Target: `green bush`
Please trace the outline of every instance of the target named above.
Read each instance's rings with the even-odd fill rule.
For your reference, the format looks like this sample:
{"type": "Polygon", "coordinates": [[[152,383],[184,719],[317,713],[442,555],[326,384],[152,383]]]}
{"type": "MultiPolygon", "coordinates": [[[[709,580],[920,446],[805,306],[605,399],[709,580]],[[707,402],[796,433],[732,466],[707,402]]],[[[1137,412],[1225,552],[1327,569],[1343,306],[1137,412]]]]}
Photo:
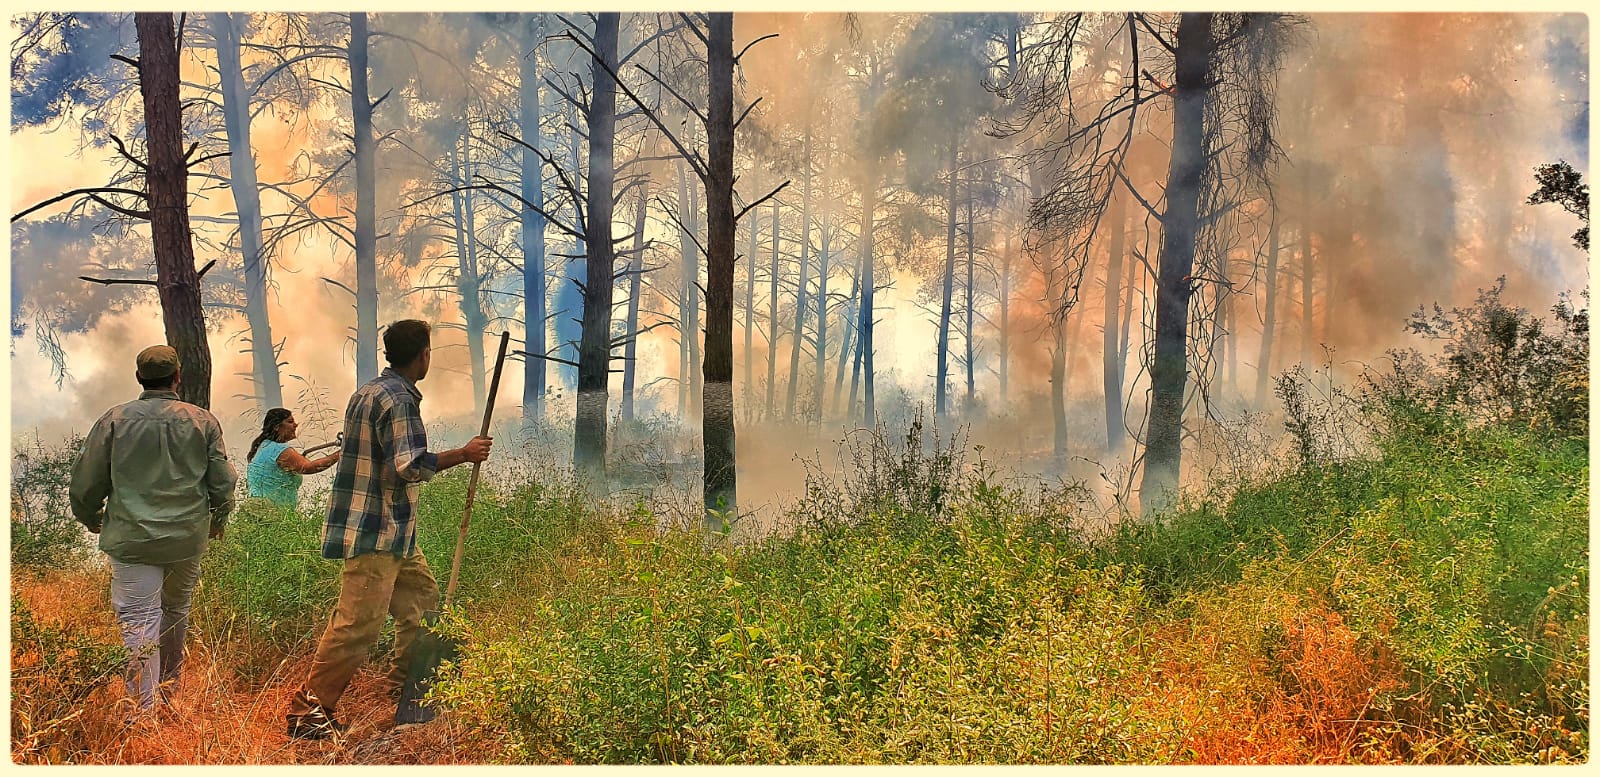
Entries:
{"type": "Polygon", "coordinates": [[[454,622],[466,645],[457,664],[435,691],[463,720],[502,738],[506,761],[827,763],[1076,761],[1109,762],[1161,760],[1171,755],[1181,725],[1145,710],[1130,710],[1117,686],[1151,664],[1140,648],[1140,623],[1147,606],[1139,580],[1116,567],[1089,567],[1068,534],[1060,504],[994,481],[984,468],[945,475],[950,450],[924,449],[913,438],[868,454],[883,464],[879,495],[812,482],[814,499],[851,501],[850,518],[743,545],[728,545],[695,532],[664,529],[647,511],[608,516],[570,502],[567,521],[578,528],[530,565],[562,580],[552,596],[454,622]]]}
{"type": "Polygon", "coordinates": [[[263,499],[246,499],[239,504],[223,537],[212,541],[202,562],[201,582],[192,617],[197,627],[212,643],[249,645],[247,662],[251,670],[261,670],[294,653],[305,650],[325,624],[337,598],[340,563],[321,558],[321,517],[281,507],[263,499]]]}
{"type": "Polygon", "coordinates": [[[93,537],[72,517],[68,497],[72,466],[82,442],[82,437],[71,437],[58,447],[47,446],[38,438],[30,445],[19,447],[13,455],[10,527],[11,559],[13,567],[35,569],[56,569],[80,566],[94,557],[93,537]]]}
{"type": "Polygon", "coordinates": [[[516,557],[524,595],[489,598],[497,574],[476,579],[478,597],[451,624],[465,647],[435,692],[460,720],[504,743],[494,759],[515,762],[877,763],[994,762],[1156,763],[1201,758],[1252,758],[1248,749],[1218,750],[1203,736],[1293,739],[1288,758],[1495,762],[1582,759],[1587,752],[1587,458],[1578,442],[1554,444],[1535,430],[1500,424],[1392,431],[1374,440],[1374,456],[1324,461],[1151,524],[1129,524],[1094,546],[1075,533],[1074,492],[1049,493],[1001,481],[983,464],[964,466],[954,446],[875,435],[848,478],[814,478],[792,512],[793,531],[743,543],[670,528],[642,506],[612,514],[554,488],[536,486],[484,512],[483,570],[516,557]],[[1352,731],[1324,741],[1316,733],[1336,724],[1352,731]]]}
{"type": "Polygon", "coordinates": [[[1588,438],[1588,382],[1589,366],[1587,290],[1581,293],[1586,305],[1579,307],[1565,294],[1552,309],[1553,323],[1534,317],[1528,310],[1502,302],[1505,280],[1502,276],[1494,287],[1480,290],[1473,306],[1446,311],[1436,304],[1431,314],[1419,309],[1406,325],[1411,332],[1439,344],[1442,352],[1429,357],[1413,349],[1391,351],[1391,370],[1369,378],[1368,395],[1375,415],[1395,426],[1425,424],[1435,432],[1455,419],[1478,424],[1503,423],[1534,428],[1549,436],[1574,439],[1588,438]]]}
{"type": "MultiPolygon", "coordinates": [[[[1398,434],[1381,439],[1382,459],[1323,471],[1303,470],[1295,477],[1240,493],[1227,508],[1190,510],[1161,525],[1126,529],[1107,550],[1107,557],[1132,566],[1152,581],[1155,598],[1174,597],[1172,612],[1260,612],[1263,600],[1271,615],[1215,620],[1229,630],[1220,639],[1235,646],[1275,639],[1269,632],[1298,608],[1316,605],[1337,614],[1366,648],[1398,662],[1400,686],[1379,694],[1365,714],[1425,733],[1431,749],[1412,752],[1418,760],[1505,762],[1581,759],[1587,753],[1587,454],[1578,441],[1553,445],[1536,432],[1501,425],[1464,429],[1453,435],[1398,434]]],[[[1267,645],[1248,654],[1271,658],[1274,649],[1267,645]]]]}

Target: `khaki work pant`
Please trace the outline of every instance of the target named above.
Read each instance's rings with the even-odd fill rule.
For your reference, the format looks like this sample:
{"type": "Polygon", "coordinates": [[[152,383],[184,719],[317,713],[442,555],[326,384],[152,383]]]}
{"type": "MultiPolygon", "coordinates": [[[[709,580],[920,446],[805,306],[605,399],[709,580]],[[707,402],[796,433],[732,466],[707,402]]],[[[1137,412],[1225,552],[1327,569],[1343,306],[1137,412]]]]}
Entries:
{"type": "Polygon", "coordinates": [[[380,635],[386,615],[392,615],[395,622],[395,660],[387,675],[392,683],[403,683],[410,651],[421,631],[424,611],[438,602],[438,587],[421,551],[402,560],[387,552],[367,553],[345,560],[338,603],[322,636],[303,690],[291,702],[289,715],[306,714],[317,702],[331,712],[380,635]]]}
{"type": "Polygon", "coordinates": [[[126,676],[127,691],[141,709],[152,709],[157,702],[157,683],[171,687],[176,684],[184,659],[184,645],[192,599],[199,577],[201,558],[196,558],[160,565],[129,563],[108,556],[112,572],[111,597],[125,646],[129,654],[126,676]]]}

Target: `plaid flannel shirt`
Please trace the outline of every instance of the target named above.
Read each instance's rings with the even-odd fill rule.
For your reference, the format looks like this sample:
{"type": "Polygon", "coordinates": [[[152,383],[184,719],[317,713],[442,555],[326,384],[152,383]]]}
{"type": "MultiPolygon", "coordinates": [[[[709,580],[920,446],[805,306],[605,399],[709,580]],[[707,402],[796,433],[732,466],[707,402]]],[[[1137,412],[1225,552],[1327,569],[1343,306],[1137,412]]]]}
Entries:
{"type": "Polygon", "coordinates": [[[391,369],[385,369],[380,376],[361,386],[350,398],[344,418],[342,453],[333,478],[330,504],[322,535],[322,556],[331,559],[345,559],[372,552],[386,551],[401,559],[416,554],[416,513],[420,484],[438,472],[437,454],[427,451],[427,437],[418,406],[423,396],[413,383],[391,369]]]}

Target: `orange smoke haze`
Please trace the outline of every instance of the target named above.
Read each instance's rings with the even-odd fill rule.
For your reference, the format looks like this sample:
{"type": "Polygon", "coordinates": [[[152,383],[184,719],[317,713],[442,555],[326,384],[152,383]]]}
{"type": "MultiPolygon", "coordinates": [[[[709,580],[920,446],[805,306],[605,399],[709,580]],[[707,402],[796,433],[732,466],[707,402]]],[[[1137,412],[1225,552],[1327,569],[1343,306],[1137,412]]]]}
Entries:
{"type": "MultiPolygon", "coordinates": [[[[1278,139],[1288,155],[1275,178],[1280,244],[1274,371],[1334,347],[1342,360],[1375,360],[1385,349],[1408,344],[1402,323],[1419,305],[1470,303],[1474,291],[1506,275],[1508,300],[1541,311],[1562,291],[1587,284],[1587,258],[1568,241],[1576,221],[1553,206],[1526,206],[1536,165],[1565,159],[1586,173],[1587,146],[1562,130],[1581,95],[1550,51],[1562,36],[1587,55],[1587,20],[1579,14],[1313,14],[1304,40],[1287,56],[1277,91],[1278,139]],[[1303,331],[1303,246],[1312,256],[1312,332],[1303,331]]],[[[905,36],[916,16],[822,14],[742,13],[736,17],[736,49],[764,34],[781,36],[753,47],[743,61],[740,107],[761,96],[750,122],[779,159],[741,160],[740,195],[748,202],[785,178],[793,182],[781,197],[786,284],[780,295],[776,405],[781,416],[788,384],[800,201],[799,136],[809,123],[816,149],[814,209],[828,208],[854,232],[859,221],[860,50],[905,36]]],[[[976,247],[996,269],[1009,237],[1017,274],[1010,293],[1008,397],[999,396],[999,312],[987,279],[978,323],[977,405],[963,414],[964,370],[951,359],[955,422],[971,423],[973,440],[1040,451],[1050,444],[1050,312],[1044,277],[1021,250],[1020,215],[987,209],[977,215],[976,247]]],[[[282,347],[284,402],[302,411],[319,395],[338,412],[354,386],[353,305],[350,296],[323,278],[354,286],[353,253],[323,232],[307,231],[271,256],[270,324],[282,347]]],[[[59,390],[30,333],[12,339],[12,435],[83,433],[104,408],[137,395],[130,355],[163,337],[154,293],[130,288],[140,301],[131,311],[107,315],[88,331],[61,334],[70,376],[59,390]]],[[[876,273],[894,285],[878,295],[877,390],[880,403],[932,401],[934,326],[918,302],[918,286],[942,265],[944,233],[912,239],[906,255],[938,256],[931,269],[896,266],[890,244],[901,240],[889,199],[943,216],[937,196],[925,203],[908,194],[892,153],[884,159],[876,273]]],[[[422,385],[426,418],[462,432],[476,425],[461,314],[454,296],[415,289],[438,283],[449,236],[441,229],[418,250],[380,239],[380,323],[413,316],[457,327],[436,330],[434,372],[422,385]]],[[[828,447],[832,420],[806,436],[765,420],[770,204],[760,212],[752,386],[743,386],[745,256],[735,274],[735,394],[743,478],[752,504],[797,489],[800,471],[792,457],[828,447]]],[[[103,184],[114,161],[106,148],[77,153],[77,132],[23,129],[11,136],[13,212],[68,188],[103,184]]],[[[1105,425],[1090,410],[1098,407],[1107,246],[1099,239],[1067,326],[1075,445],[1099,445],[1105,425]]],[[[306,170],[303,154],[344,149],[347,119],[328,98],[297,118],[266,110],[252,124],[254,156],[262,182],[287,181],[306,170]]],[[[241,453],[256,425],[243,314],[210,310],[214,409],[241,453]]],[[[384,110],[422,94],[435,111],[460,110],[465,85],[433,59],[389,46],[374,62],[374,95],[417,74],[384,110]]],[[[1258,270],[1234,278],[1238,314],[1227,344],[1236,350],[1237,396],[1252,395],[1268,279],[1258,270]]],[[[379,234],[398,230],[401,207],[438,188],[410,153],[390,143],[379,152],[379,234]]],[[[677,229],[652,207],[646,265],[661,265],[643,308],[676,314],[677,229]]],[[[1158,103],[1128,171],[1146,199],[1159,205],[1169,117],[1158,103]]],[[[1129,424],[1137,428],[1144,401],[1138,362],[1147,314],[1145,266],[1129,252],[1122,261],[1137,264],[1128,376],[1129,424]]],[[[678,333],[665,326],[640,337],[637,385],[679,375],[678,333]]],[[[1128,245],[1155,263],[1160,227],[1119,187],[1127,212],[1128,245]]],[[[832,245],[830,293],[848,293],[861,242],[847,233],[832,245]]],[[[460,27],[484,21],[454,17],[407,28],[426,43],[450,52],[460,27]]],[[[517,418],[523,386],[520,364],[508,364],[495,415],[517,418]]],[[[567,282],[562,274],[569,237],[547,232],[552,304],[567,282]]],[[[344,188],[330,187],[310,200],[317,214],[347,217],[354,202],[344,188]]],[[[226,187],[210,189],[193,204],[193,215],[222,218],[234,211],[226,187]]],[[[839,341],[849,323],[829,322],[825,408],[832,408],[839,341]]],[[[1239,242],[1238,257],[1265,257],[1266,220],[1239,242]]],[[[190,47],[184,74],[204,82],[213,51],[190,47]]],[[[676,410],[677,383],[665,380],[650,389],[657,410],[676,410]]],[[[675,200],[674,167],[657,165],[652,194],[675,200]]],[[[197,221],[195,233],[222,247],[226,226],[197,221]]],[[[798,402],[814,404],[808,344],[798,402]]],[[[631,196],[617,207],[616,235],[632,230],[631,196]]],[[[200,260],[238,264],[237,250],[198,250],[200,260]]],[[[514,119],[515,94],[485,81],[477,87],[497,92],[514,119]]],[[[286,212],[283,197],[264,194],[265,213],[286,212]]],[[[521,302],[503,324],[521,339],[521,302]]],[[[302,424],[307,445],[335,430],[302,424]]],[[[621,374],[611,376],[613,416],[620,405],[621,374]]],[[[570,389],[551,415],[571,414],[570,389]]],[[[445,154],[424,138],[406,138],[420,149],[445,154]]],[[[893,90],[899,65],[885,47],[893,90]]],[[[619,283],[617,316],[626,309],[626,286],[619,283]]],[[[321,73],[343,81],[340,62],[321,73]]],[[[814,291],[817,247],[809,255],[814,291]]],[[[443,197],[420,209],[450,207],[443,197]]]]}

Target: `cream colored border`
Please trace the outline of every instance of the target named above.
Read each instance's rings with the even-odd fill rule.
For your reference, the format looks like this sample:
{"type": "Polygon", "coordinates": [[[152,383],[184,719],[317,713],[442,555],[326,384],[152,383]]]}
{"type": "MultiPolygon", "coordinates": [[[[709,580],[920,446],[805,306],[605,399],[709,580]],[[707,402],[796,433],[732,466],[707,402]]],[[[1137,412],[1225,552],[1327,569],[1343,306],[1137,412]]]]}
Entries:
{"type": "MultiPolygon", "coordinates": [[[[1336,12],[1589,12],[1593,5],[1572,0],[1531,0],[1527,2],[1442,2],[1438,0],[1393,0],[1389,2],[1320,0],[1313,2],[1170,2],[1148,4],[1110,3],[1099,0],[1072,2],[1041,2],[1037,0],[1014,0],[998,4],[1007,10],[1120,10],[1141,6],[1156,10],[1282,10],[1336,12]]],[[[718,0],[714,2],[640,2],[636,0],[593,4],[566,2],[549,4],[500,0],[473,0],[451,6],[451,11],[500,11],[525,12],[590,7],[608,10],[675,10],[848,11],[994,11],[995,3],[943,0],[870,2],[865,10],[860,3],[787,0],[760,2],[718,0]]],[[[298,774],[305,771],[348,774],[352,767],[360,774],[386,774],[385,767],[267,766],[249,767],[94,767],[90,766],[12,767],[7,746],[5,769],[49,770],[51,774],[97,773],[123,769],[149,773],[206,769],[206,774],[298,774]]],[[[274,3],[248,2],[149,2],[121,3],[104,0],[79,0],[70,4],[78,11],[121,11],[166,8],[174,10],[244,10],[329,11],[328,3],[309,3],[302,0],[274,3]]],[[[766,770],[783,768],[786,774],[815,774],[849,768],[852,774],[877,774],[893,770],[942,771],[960,770],[964,774],[1047,769],[1054,773],[1069,769],[1076,773],[1116,768],[1118,774],[1136,774],[1174,767],[748,767],[766,770]]],[[[734,767],[509,767],[473,766],[452,769],[477,773],[581,768],[587,774],[609,774],[653,768],[693,769],[696,774],[727,770],[734,767]]],[[[0,479],[10,483],[11,388],[9,358],[0,370],[0,395],[7,409],[0,421],[0,437],[8,441],[8,452],[0,466],[0,479]]],[[[347,4],[353,10],[412,11],[438,11],[440,5],[420,0],[387,0],[347,4]]],[[[6,270],[0,277],[0,298],[9,323],[10,301],[10,251],[9,237],[0,253],[6,270]]],[[[1571,773],[1572,767],[1450,767],[1453,772],[1484,772],[1488,769],[1571,773]]],[[[7,11],[14,13],[46,6],[37,0],[6,1],[7,11]]],[[[8,703],[3,716],[9,745],[10,671],[0,681],[8,703]]],[[[1595,486],[1590,482],[1591,539],[1600,526],[1594,506],[1595,486]]],[[[1241,771],[1251,767],[1186,767],[1189,772],[1241,771]]],[[[0,145],[0,170],[10,170],[10,143],[0,145]]],[[[1335,774],[1364,767],[1319,767],[1318,774],[1335,774]]],[[[9,617],[0,629],[0,643],[9,644],[9,617]]],[[[1303,770],[1310,767],[1258,767],[1251,771],[1267,768],[1274,774],[1287,770],[1303,770]]],[[[9,128],[9,95],[0,116],[9,128]]],[[[9,487],[0,499],[9,514],[9,487]]],[[[1589,18],[1590,46],[1594,39],[1594,17],[1589,18]]],[[[1591,104],[1597,91],[1590,68],[1591,104]]],[[[1,549],[9,559],[9,531],[1,549]]],[[[1415,774],[1428,767],[1396,767],[1415,774]]],[[[7,604],[10,596],[9,574],[5,583],[7,604]]],[[[7,22],[5,37],[9,45],[11,28],[7,22]]],[[[1596,628],[1591,624],[1591,645],[1596,628]]],[[[1591,393],[1591,407],[1598,404],[1591,393]]],[[[1591,111],[1591,140],[1594,119],[1591,111]]],[[[1591,576],[1591,604],[1594,583],[1591,576]]]]}

